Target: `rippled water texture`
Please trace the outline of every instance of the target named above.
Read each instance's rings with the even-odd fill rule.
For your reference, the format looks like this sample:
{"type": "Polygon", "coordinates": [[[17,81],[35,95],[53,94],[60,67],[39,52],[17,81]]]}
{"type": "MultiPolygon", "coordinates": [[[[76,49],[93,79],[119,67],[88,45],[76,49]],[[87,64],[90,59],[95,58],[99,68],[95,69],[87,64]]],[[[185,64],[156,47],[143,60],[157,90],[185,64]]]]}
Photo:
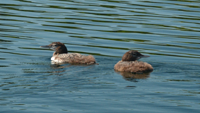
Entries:
{"type": "Polygon", "coordinates": [[[177,1],[169,0],[137,0],[139,1],[131,0],[72,0],[1,0],[0,3],[0,100],[0,112],[5,113],[47,113],[54,112],[58,113],[62,112],[85,113],[109,113],[113,112],[126,113],[140,112],[165,113],[173,112],[180,113],[199,113],[200,111],[200,49],[200,0],[181,0],[177,1]],[[54,41],[59,41],[65,44],[68,48],[69,52],[75,52],[94,55],[99,65],[89,65],[91,66],[65,64],[61,65],[52,65],[50,61],[53,51],[40,48],[41,45],[46,45],[54,41]],[[135,74],[115,72],[113,68],[125,52],[132,49],[137,50],[143,54],[152,56],[141,60],[149,63],[154,67],[154,72],[147,74],[135,74]]]}

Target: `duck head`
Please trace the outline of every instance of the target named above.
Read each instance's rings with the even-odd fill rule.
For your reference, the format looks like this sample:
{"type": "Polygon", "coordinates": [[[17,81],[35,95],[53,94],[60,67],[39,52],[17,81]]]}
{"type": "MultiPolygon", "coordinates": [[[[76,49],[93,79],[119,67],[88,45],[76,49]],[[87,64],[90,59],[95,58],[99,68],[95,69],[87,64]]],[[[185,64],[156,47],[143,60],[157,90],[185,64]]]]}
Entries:
{"type": "Polygon", "coordinates": [[[123,55],[122,60],[123,61],[134,61],[140,59],[141,58],[148,57],[150,56],[144,55],[143,55],[139,52],[135,50],[131,50],[127,52],[123,55]]]}
{"type": "Polygon", "coordinates": [[[68,53],[68,51],[66,47],[63,43],[59,42],[52,42],[52,43],[48,45],[42,46],[40,47],[47,48],[51,49],[55,51],[54,54],[55,56],[57,54],[68,53]]]}

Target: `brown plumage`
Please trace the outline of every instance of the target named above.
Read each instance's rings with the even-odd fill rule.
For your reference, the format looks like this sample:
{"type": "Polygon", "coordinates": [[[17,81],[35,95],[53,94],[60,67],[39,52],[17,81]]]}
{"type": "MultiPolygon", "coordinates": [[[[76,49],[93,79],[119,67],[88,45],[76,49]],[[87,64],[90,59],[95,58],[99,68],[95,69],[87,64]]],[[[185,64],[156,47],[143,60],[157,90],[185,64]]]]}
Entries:
{"type": "Polygon", "coordinates": [[[150,56],[143,55],[137,51],[133,50],[131,50],[127,52],[123,55],[122,60],[117,63],[114,67],[115,70],[118,71],[127,72],[138,73],[149,72],[153,71],[153,67],[149,64],[145,62],[137,61],[135,61],[143,57],[148,57],[150,56]]]}
{"type": "Polygon", "coordinates": [[[64,63],[79,64],[94,64],[96,63],[95,58],[91,55],[87,55],[89,56],[82,55],[78,53],[68,53],[68,51],[66,47],[63,43],[58,42],[54,42],[50,44],[45,46],[40,46],[42,47],[49,48],[53,50],[55,50],[55,52],[54,52],[52,57],[51,58],[52,62],[55,63],[64,63]]]}
{"type": "Polygon", "coordinates": [[[96,63],[95,58],[91,55],[87,55],[89,56],[82,55],[78,53],[68,53],[66,54],[60,54],[52,55],[54,56],[50,59],[54,62],[61,63],[79,64],[94,64],[96,63]]]}

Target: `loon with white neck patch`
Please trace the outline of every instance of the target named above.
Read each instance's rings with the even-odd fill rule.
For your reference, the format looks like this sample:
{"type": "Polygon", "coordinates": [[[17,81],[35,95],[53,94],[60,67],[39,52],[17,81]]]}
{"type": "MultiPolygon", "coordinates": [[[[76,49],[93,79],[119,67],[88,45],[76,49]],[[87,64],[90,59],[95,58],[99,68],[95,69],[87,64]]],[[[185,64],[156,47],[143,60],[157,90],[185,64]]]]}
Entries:
{"type": "Polygon", "coordinates": [[[121,62],[120,60],[117,64],[115,64],[114,68],[116,71],[127,72],[138,73],[149,72],[153,71],[153,67],[149,64],[145,62],[137,61],[139,59],[145,57],[150,57],[146,55],[143,55],[139,52],[135,50],[131,50],[127,52],[123,55],[121,62]]]}
{"type": "Polygon", "coordinates": [[[45,46],[42,46],[40,47],[47,48],[54,50],[55,52],[54,51],[52,58],[51,56],[51,60],[55,63],[63,63],[78,64],[85,64],[89,65],[92,64],[96,64],[95,58],[91,55],[87,55],[89,56],[82,55],[78,53],[68,53],[68,51],[66,47],[63,43],[59,42],[54,42],[50,44],[45,46]]]}

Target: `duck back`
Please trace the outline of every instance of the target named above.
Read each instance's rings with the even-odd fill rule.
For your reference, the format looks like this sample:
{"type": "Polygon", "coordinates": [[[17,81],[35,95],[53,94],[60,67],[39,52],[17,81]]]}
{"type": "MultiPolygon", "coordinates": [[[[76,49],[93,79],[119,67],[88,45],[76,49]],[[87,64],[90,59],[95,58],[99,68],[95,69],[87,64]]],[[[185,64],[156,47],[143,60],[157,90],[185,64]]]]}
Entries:
{"type": "Polygon", "coordinates": [[[119,61],[114,67],[115,70],[118,71],[130,72],[135,73],[149,72],[153,71],[153,67],[149,64],[145,62],[140,62],[142,61],[138,62],[140,61],[119,61]]]}
{"type": "Polygon", "coordinates": [[[50,59],[54,62],[59,63],[63,63],[78,64],[95,64],[96,62],[95,63],[95,58],[91,55],[85,56],[87,55],[82,55],[78,53],[62,53],[64,54],[52,55],[54,56],[50,59]]]}

